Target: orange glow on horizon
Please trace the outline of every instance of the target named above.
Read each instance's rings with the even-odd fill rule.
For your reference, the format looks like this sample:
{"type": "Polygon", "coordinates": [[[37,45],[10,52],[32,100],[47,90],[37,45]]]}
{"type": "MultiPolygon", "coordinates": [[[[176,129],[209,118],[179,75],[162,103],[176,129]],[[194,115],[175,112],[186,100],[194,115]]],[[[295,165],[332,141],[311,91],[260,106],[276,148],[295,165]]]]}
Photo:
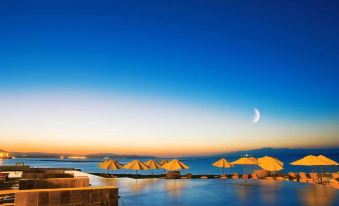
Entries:
{"type": "MultiPolygon", "coordinates": [[[[181,156],[187,156],[210,155],[233,152],[237,151],[246,150],[257,149],[266,147],[279,148],[314,148],[313,144],[303,145],[284,145],[280,146],[264,145],[263,146],[257,145],[249,146],[251,145],[239,146],[235,147],[225,146],[218,146],[210,145],[212,146],[200,145],[189,146],[181,145],[162,145],[157,147],[153,146],[147,146],[143,147],[137,146],[122,146],[118,147],[108,146],[94,146],[96,145],[90,146],[80,145],[82,146],[61,144],[52,146],[47,144],[45,145],[37,143],[27,143],[23,145],[9,145],[3,149],[7,151],[28,153],[31,152],[54,153],[63,154],[73,154],[84,155],[100,153],[110,153],[120,155],[146,155],[162,157],[181,156]]],[[[322,145],[322,147],[331,147],[336,146],[332,144],[328,144],[326,145],[322,145]]]]}
{"type": "Polygon", "coordinates": [[[339,146],[338,138],[339,130],[335,121],[320,121],[283,120],[274,114],[264,113],[262,119],[256,124],[252,124],[252,111],[242,110],[236,107],[228,106],[217,108],[209,108],[204,105],[165,101],[159,99],[132,97],[117,95],[83,94],[77,95],[54,92],[53,94],[35,94],[30,95],[12,94],[0,96],[2,105],[0,109],[0,135],[1,143],[0,148],[14,152],[39,152],[77,154],[108,153],[127,155],[179,156],[196,155],[208,155],[241,150],[246,150],[267,147],[279,148],[312,147],[329,147],[339,146]]]}

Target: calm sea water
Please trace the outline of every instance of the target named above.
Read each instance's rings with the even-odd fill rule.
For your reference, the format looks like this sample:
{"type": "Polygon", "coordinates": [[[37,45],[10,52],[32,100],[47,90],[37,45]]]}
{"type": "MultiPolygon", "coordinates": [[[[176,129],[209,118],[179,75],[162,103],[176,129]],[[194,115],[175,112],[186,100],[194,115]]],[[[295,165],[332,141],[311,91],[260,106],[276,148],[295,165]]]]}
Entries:
{"type": "MultiPolygon", "coordinates": [[[[98,168],[97,165],[103,159],[95,159],[77,160],[50,158],[15,158],[17,159],[0,160],[0,165],[7,165],[14,164],[18,162],[22,162],[28,165],[35,167],[67,167],[81,169],[81,171],[89,173],[98,172],[108,172],[98,168]]],[[[187,164],[190,168],[182,172],[184,173],[201,174],[219,174],[223,171],[219,168],[213,167],[211,164],[220,158],[216,158],[207,157],[205,158],[185,158],[179,159],[187,164]]],[[[321,172],[322,168],[326,172],[335,172],[339,170],[338,166],[315,167],[293,166],[289,164],[289,163],[303,157],[299,155],[291,156],[281,156],[277,158],[284,162],[284,170],[281,171],[285,173],[292,171],[300,171],[309,172],[314,171],[321,172]]],[[[244,167],[242,166],[236,166],[232,168],[225,169],[225,173],[231,174],[235,172],[243,173],[244,167]]],[[[163,170],[155,170],[153,171],[142,171],[138,173],[143,174],[152,174],[150,173],[158,174],[163,173],[163,170]]],[[[115,159],[123,164],[125,164],[134,159],[124,158],[122,159],[115,159]]],[[[249,172],[255,169],[259,169],[259,166],[246,166],[246,171],[249,172]]],[[[135,173],[135,171],[121,170],[118,170],[113,173],[135,173]]],[[[339,162],[339,155],[329,155],[327,156],[339,162]]],[[[236,160],[238,157],[225,157],[230,161],[236,160]]],[[[142,161],[146,161],[149,159],[138,159],[142,161]]]]}

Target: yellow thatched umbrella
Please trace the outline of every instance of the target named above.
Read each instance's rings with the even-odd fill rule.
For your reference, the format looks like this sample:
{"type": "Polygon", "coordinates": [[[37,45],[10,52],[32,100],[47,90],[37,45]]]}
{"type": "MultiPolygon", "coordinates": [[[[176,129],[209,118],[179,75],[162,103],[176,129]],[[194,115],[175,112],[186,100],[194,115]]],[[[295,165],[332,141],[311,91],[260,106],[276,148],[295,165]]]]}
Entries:
{"type": "MultiPolygon", "coordinates": [[[[313,155],[309,155],[302,158],[291,163],[289,164],[296,166],[296,165],[303,166],[326,166],[333,165],[333,162],[329,161],[324,158],[324,156],[319,158],[319,157],[313,155]]],[[[322,172],[323,174],[323,170],[322,168],[322,172]]],[[[313,168],[312,171],[313,173],[313,168]]],[[[322,177],[321,180],[322,182],[322,177]]],[[[323,178],[323,175],[322,176],[323,178]]]]}
{"type": "MultiPolygon", "coordinates": [[[[318,155],[317,158],[319,158],[319,159],[324,161],[329,164],[327,165],[329,166],[333,166],[331,165],[336,166],[339,164],[337,162],[323,155],[318,155]]],[[[321,170],[322,168],[322,174],[321,183],[323,179],[323,172],[324,174],[323,168],[322,166],[321,170]]]]}
{"type": "Polygon", "coordinates": [[[325,162],[329,164],[327,165],[337,165],[339,164],[335,161],[323,155],[318,155],[317,158],[319,158],[321,160],[325,161],[325,162]]]}
{"type": "Polygon", "coordinates": [[[233,165],[244,165],[244,175],[245,173],[245,166],[248,165],[257,165],[259,164],[256,158],[252,157],[241,157],[243,158],[239,158],[239,159],[230,163],[233,165]]]}
{"type": "MultiPolygon", "coordinates": [[[[149,160],[143,163],[148,167],[148,168],[153,170],[162,169],[162,167],[160,163],[159,163],[155,160],[149,160]]],[[[152,173],[153,175],[153,172],[152,173]]]]}
{"type": "Polygon", "coordinates": [[[224,168],[229,168],[234,166],[224,158],[222,158],[212,164],[213,166],[217,167],[222,168],[223,172],[224,175],[224,168]]]}
{"type": "Polygon", "coordinates": [[[98,167],[102,169],[106,169],[108,172],[109,174],[109,170],[115,170],[122,169],[123,167],[123,165],[116,161],[112,160],[104,160],[104,161],[98,164],[98,167]]]}
{"type": "MultiPolygon", "coordinates": [[[[165,170],[169,170],[176,171],[182,169],[187,169],[190,167],[188,166],[182,162],[176,159],[174,159],[170,161],[162,166],[162,168],[167,169],[165,170]]],[[[174,182],[174,186],[176,189],[176,179],[174,182]]]]}
{"type": "MultiPolygon", "coordinates": [[[[162,166],[169,162],[169,160],[164,160],[166,159],[162,160],[161,159],[160,163],[162,166]]],[[[165,174],[165,170],[164,168],[164,172],[165,174]]]]}
{"type": "Polygon", "coordinates": [[[140,170],[147,170],[149,169],[148,166],[145,165],[145,164],[138,160],[134,160],[128,163],[124,166],[125,169],[134,170],[135,170],[135,171],[137,175],[137,171],[140,170]]]}
{"type": "Polygon", "coordinates": [[[168,160],[162,160],[161,159],[160,164],[163,165],[169,162],[168,160]]]}
{"type": "Polygon", "coordinates": [[[322,166],[329,165],[329,163],[313,155],[309,155],[307,156],[306,156],[302,158],[291,163],[290,163],[291,165],[308,166],[322,166]]]}
{"type": "Polygon", "coordinates": [[[162,169],[162,167],[160,163],[159,163],[155,160],[149,160],[143,163],[147,166],[148,166],[149,169],[162,169]]]}
{"type": "Polygon", "coordinates": [[[231,162],[231,164],[236,165],[256,165],[258,164],[258,160],[256,158],[252,157],[241,157],[243,158],[239,158],[238,160],[231,162]]]}
{"type": "Polygon", "coordinates": [[[276,158],[271,157],[267,156],[265,156],[263,157],[258,159],[259,166],[263,169],[271,172],[275,172],[283,169],[283,162],[282,162],[276,158]]]}
{"type": "Polygon", "coordinates": [[[166,169],[167,170],[173,170],[188,169],[189,167],[187,165],[180,161],[176,159],[174,159],[169,162],[163,165],[162,168],[166,169]]]}

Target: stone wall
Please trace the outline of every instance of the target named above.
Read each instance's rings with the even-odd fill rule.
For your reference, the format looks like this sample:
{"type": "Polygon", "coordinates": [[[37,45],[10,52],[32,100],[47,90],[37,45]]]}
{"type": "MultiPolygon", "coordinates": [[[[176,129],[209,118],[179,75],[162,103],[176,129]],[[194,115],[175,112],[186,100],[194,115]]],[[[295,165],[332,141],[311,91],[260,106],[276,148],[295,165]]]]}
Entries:
{"type": "Polygon", "coordinates": [[[52,178],[50,179],[23,179],[19,181],[19,190],[36,189],[59,188],[67,188],[84,187],[88,187],[89,185],[89,178],[52,178]]]}
{"type": "Polygon", "coordinates": [[[111,186],[106,186],[104,187],[96,187],[74,188],[45,189],[27,190],[20,190],[16,192],[15,197],[15,206],[49,206],[53,205],[68,206],[118,206],[118,188],[111,186]]]}
{"type": "Polygon", "coordinates": [[[69,173],[40,173],[42,172],[34,173],[27,173],[25,172],[23,173],[21,178],[24,179],[39,179],[56,178],[70,178],[74,177],[74,175],[69,173]]]}

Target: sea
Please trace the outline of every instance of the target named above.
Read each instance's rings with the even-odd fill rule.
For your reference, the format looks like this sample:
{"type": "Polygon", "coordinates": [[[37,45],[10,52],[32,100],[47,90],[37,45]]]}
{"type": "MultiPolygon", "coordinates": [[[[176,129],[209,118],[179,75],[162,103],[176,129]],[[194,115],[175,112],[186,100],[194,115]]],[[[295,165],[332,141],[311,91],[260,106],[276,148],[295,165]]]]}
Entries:
{"type": "MultiPolygon", "coordinates": [[[[116,174],[135,174],[135,171],[120,169],[122,170],[109,171],[98,168],[98,164],[105,159],[99,158],[77,159],[70,159],[66,158],[62,159],[56,158],[17,158],[11,159],[0,160],[0,165],[13,165],[18,163],[22,163],[37,168],[44,168],[48,167],[59,168],[75,168],[87,173],[106,173],[108,172],[116,174]]],[[[211,165],[221,157],[191,157],[189,158],[178,158],[183,162],[189,166],[189,169],[183,170],[182,169],[181,174],[190,173],[197,175],[217,175],[223,173],[222,169],[211,165]]],[[[293,172],[335,172],[339,171],[339,166],[292,166],[290,163],[303,157],[303,155],[285,155],[283,156],[275,156],[278,158],[284,163],[284,169],[280,172],[284,173],[293,172]]],[[[245,168],[246,173],[250,173],[254,170],[261,168],[258,166],[244,166],[238,165],[231,168],[228,168],[224,170],[226,174],[243,173],[245,168]]],[[[161,174],[165,171],[161,169],[159,170],[154,170],[138,171],[139,174],[161,174]]],[[[125,164],[133,160],[132,158],[117,158],[115,160],[123,164],[125,164]]],[[[326,156],[338,162],[339,160],[339,154],[331,154],[326,156]]],[[[233,161],[241,157],[236,157],[225,157],[228,161],[233,161]]],[[[146,161],[149,159],[143,158],[139,158],[140,161],[146,161]]],[[[155,160],[160,161],[164,159],[156,158],[155,160]]]]}

